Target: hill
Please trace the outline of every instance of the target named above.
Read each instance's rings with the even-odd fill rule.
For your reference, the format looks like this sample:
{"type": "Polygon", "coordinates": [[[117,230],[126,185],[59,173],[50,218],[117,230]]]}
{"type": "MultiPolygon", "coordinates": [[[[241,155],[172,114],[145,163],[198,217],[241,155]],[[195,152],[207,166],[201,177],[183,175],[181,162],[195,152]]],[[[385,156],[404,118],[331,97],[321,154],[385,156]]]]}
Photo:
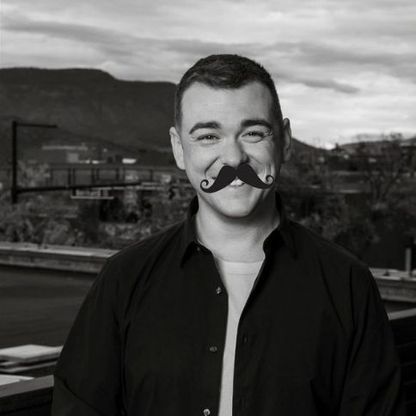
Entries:
{"type": "Polygon", "coordinates": [[[375,156],[380,155],[388,148],[394,143],[398,144],[402,148],[416,146],[416,137],[404,138],[401,134],[393,133],[389,135],[373,135],[370,141],[365,135],[359,135],[355,141],[342,144],[337,146],[336,150],[345,152],[347,154],[354,155],[361,149],[365,148],[367,153],[375,156]]]}
{"type": "MultiPolygon", "coordinates": [[[[104,140],[133,150],[146,148],[150,149],[169,145],[168,131],[173,119],[173,105],[175,85],[171,83],[157,82],[121,81],[102,71],[89,69],[74,69],[52,70],[29,68],[11,68],[9,69],[0,69],[0,125],[1,143],[7,142],[11,119],[45,123],[57,124],[60,130],[70,132],[74,138],[78,135],[81,140],[99,141],[104,140]]],[[[54,132],[55,136],[59,136],[61,132],[54,132]]],[[[32,145],[38,146],[39,142],[32,145]]]]}
{"type": "MultiPolygon", "coordinates": [[[[120,81],[104,71],[92,69],[61,69],[57,70],[33,68],[0,68],[0,144],[3,150],[0,154],[0,163],[4,164],[10,157],[10,126],[13,119],[29,122],[49,123],[58,125],[58,129],[19,129],[19,147],[24,150],[35,148],[52,141],[78,143],[89,143],[112,148],[125,155],[143,157],[144,152],[151,163],[172,163],[168,130],[172,123],[175,85],[167,82],[120,81]]],[[[296,154],[316,151],[317,149],[295,140],[293,146],[296,154]]]]}

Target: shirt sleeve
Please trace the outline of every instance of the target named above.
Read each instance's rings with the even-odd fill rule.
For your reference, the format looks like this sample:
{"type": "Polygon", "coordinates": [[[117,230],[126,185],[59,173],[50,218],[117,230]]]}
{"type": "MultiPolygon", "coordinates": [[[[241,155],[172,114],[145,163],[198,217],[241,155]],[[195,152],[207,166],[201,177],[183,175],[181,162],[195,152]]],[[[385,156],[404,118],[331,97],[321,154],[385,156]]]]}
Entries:
{"type": "Polygon", "coordinates": [[[107,263],[95,280],[80,309],[66,341],[54,373],[54,386],[51,416],[113,416],[122,415],[121,394],[121,347],[119,325],[116,312],[117,306],[117,288],[115,272],[107,263]]]}
{"type": "Polygon", "coordinates": [[[354,297],[355,301],[355,330],[351,345],[347,373],[344,385],[343,397],[339,414],[341,416],[405,416],[406,414],[403,396],[400,365],[395,347],[393,335],[388,318],[375,281],[369,270],[358,273],[355,280],[356,285],[354,297]]]}

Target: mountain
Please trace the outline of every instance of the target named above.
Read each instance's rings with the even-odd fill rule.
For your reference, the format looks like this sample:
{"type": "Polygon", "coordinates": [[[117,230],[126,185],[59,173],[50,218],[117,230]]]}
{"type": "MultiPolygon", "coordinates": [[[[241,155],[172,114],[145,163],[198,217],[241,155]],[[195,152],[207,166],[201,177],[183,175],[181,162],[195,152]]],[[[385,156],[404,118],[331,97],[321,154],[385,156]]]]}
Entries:
{"type": "Polygon", "coordinates": [[[336,146],[338,147],[335,150],[339,152],[341,151],[347,154],[353,155],[364,148],[366,152],[370,154],[375,156],[382,155],[387,149],[391,149],[391,145],[397,144],[403,148],[416,146],[416,137],[405,138],[400,134],[392,134],[388,136],[386,135],[380,135],[376,137],[372,137],[372,140],[368,140],[368,136],[361,136],[355,141],[336,146]]]}
{"type": "MultiPolygon", "coordinates": [[[[33,68],[0,68],[0,144],[2,148],[0,155],[0,163],[3,164],[10,159],[11,127],[12,119],[24,122],[55,124],[58,129],[26,128],[19,128],[19,148],[27,150],[39,148],[42,144],[56,142],[84,143],[106,147],[126,156],[137,157],[143,161],[145,153],[147,163],[173,163],[170,146],[168,131],[173,122],[173,112],[175,85],[167,82],[120,81],[104,71],[92,69],[61,69],[57,70],[33,68]]],[[[315,151],[317,149],[295,140],[293,146],[296,154],[315,151]]]]}
{"type": "MultiPolygon", "coordinates": [[[[30,68],[9,68],[0,70],[0,126],[1,142],[7,141],[7,132],[10,128],[10,120],[15,119],[24,121],[56,124],[60,128],[53,134],[60,136],[60,130],[70,132],[74,137],[78,136],[84,140],[98,141],[103,140],[135,150],[144,148],[152,149],[169,145],[168,129],[172,125],[175,84],[165,82],[157,82],[121,81],[102,71],[90,69],[73,69],[53,70],[30,68]]],[[[31,129],[32,135],[40,135],[34,131],[42,129],[31,129]]]]}

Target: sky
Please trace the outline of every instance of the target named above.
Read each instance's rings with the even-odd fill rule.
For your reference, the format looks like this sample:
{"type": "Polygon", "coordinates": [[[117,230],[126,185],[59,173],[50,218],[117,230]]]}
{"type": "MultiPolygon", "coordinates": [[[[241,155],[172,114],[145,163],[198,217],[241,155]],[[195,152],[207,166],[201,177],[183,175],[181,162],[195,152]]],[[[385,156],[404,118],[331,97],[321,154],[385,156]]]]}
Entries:
{"type": "Polygon", "coordinates": [[[0,0],[0,67],[21,67],[62,68],[85,67],[101,69],[120,79],[178,82],[183,72],[198,59],[213,53],[236,53],[257,60],[270,72],[276,84],[284,116],[290,119],[294,136],[308,143],[325,147],[355,140],[357,135],[373,136],[400,132],[407,136],[416,136],[416,2],[411,0],[174,0],[143,1],[139,0],[0,0]]]}

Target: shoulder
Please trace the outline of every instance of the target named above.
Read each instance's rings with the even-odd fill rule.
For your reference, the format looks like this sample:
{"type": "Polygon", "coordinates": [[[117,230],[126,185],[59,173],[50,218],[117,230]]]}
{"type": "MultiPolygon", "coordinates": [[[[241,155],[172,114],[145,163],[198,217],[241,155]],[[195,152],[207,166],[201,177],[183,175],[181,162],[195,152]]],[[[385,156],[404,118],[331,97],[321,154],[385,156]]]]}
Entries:
{"type": "Polygon", "coordinates": [[[121,250],[109,258],[106,262],[106,267],[129,268],[136,268],[140,266],[151,258],[159,257],[167,247],[178,242],[181,236],[184,224],[184,221],[180,221],[169,226],[146,238],[132,244],[121,250]]]}
{"type": "Polygon", "coordinates": [[[290,227],[295,243],[298,261],[305,267],[303,268],[312,271],[308,274],[315,279],[323,283],[327,290],[339,300],[354,303],[354,300],[360,299],[370,292],[377,291],[376,284],[367,264],[366,264],[345,248],[326,239],[298,223],[291,222],[290,227]]]}
{"type": "Polygon", "coordinates": [[[331,267],[336,267],[337,271],[343,268],[353,269],[358,271],[367,272],[369,267],[355,255],[345,248],[324,238],[315,232],[296,222],[290,221],[290,229],[295,243],[297,254],[301,259],[309,257],[318,261],[324,266],[331,267]]]}
{"type": "Polygon", "coordinates": [[[184,220],[170,226],[121,250],[107,259],[93,285],[99,287],[106,292],[110,292],[115,301],[119,306],[129,301],[132,293],[136,290],[138,286],[145,284],[155,266],[164,262],[160,261],[165,258],[166,253],[173,253],[177,252],[184,225],[184,220]]]}
{"type": "Polygon", "coordinates": [[[338,315],[344,317],[343,322],[350,322],[354,327],[371,303],[380,318],[384,310],[376,282],[367,265],[346,249],[325,239],[314,232],[297,223],[291,222],[291,230],[295,243],[297,254],[297,260],[302,266],[301,268],[309,278],[313,279],[316,286],[322,289],[322,293],[329,298],[338,315]]]}

